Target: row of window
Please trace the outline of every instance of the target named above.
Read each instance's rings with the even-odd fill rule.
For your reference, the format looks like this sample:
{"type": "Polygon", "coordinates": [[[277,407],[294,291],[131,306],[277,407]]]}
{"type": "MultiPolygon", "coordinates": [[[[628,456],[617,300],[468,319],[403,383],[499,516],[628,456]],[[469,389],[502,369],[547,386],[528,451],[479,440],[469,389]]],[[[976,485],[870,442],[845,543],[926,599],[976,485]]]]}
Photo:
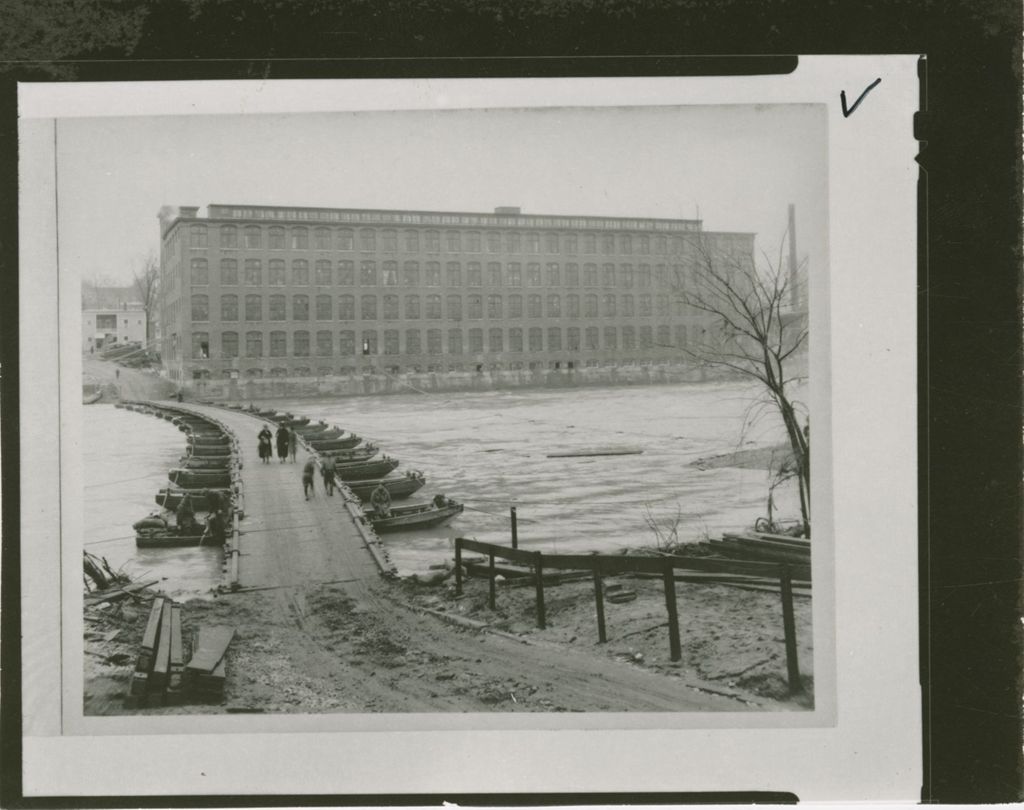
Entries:
{"type": "MultiPolygon", "coordinates": [[[[483,287],[485,280],[488,287],[579,287],[614,286],[629,289],[635,286],[641,289],[650,287],[653,279],[657,287],[682,286],[685,280],[684,266],[680,264],[666,265],[598,264],[580,264],[538,263],[488,263],[468,262],[464,269],[461,262],[446,262],[443,277],[441,262],[426,262],[422,273],[419,261],[405,261],[400,268],[397,261],[383,261],[378,276],[378,262],[371,260],[359,262],[359,286],[421,286],[442,286],[442,277],[448,287],[483,287]]],[[[227,258],[220,260],[218,281],[221,286],[237,286],[241,280],[248,286],[260,286],[264,283],[263,264],[260,259],[246,259],[241,268],[237,259],[227,258]]],[[[311,278],[309,262],[302,259],[292,260],[290,276],[284,260],[272,259],[267,262],[267,283],[271,286],[286,286],[289,282],[294,286],[309,286],[311,278]]],[[[356,286],[356,262],[341,260],[335,269],[329,260],[317,260],[314,265],[313,283],[317,286],[356,286]]],[[[203,258],[192,258],[190,268],[191,285],[204,286],[210,283],[209,262],[203,258]]]]}
{"type": "MultiPolygon", "coordinates": [[[[215,228],[218,246],[222,248],[271,249],[355,250],[368,251],[378,250],[416,252],[441,252],[442,248],[449,253],[470,252],[548,254],[625,254],[657,255],[682,254],[685,250],[687,237],[639,234],[567,234],[531,232],[469,231],[405,230],[364,228],[357,231],[347,228],[335,230],[327,227],[308,228],[304,226],[282,227],[220,225],[215,228]]],[[[209,226],[197,223],[189,226],[189,246],[195,248],[210,247],[209,226]]]]}
{"type": "MultiPolygon", "coordinates": [[[[672,314],[670,296],[663,294],[620,295],[608,294],[600,297],[595,294],[563,296],[558,294],[540,295],[467,295],[463,306],[463,295],[432,295],[422,296],[364,295],[359,298],[358,320],[428,319],[462,320],[463,316],[471,320],[486,318],[558,318],[599,317],[668,316],[672,314]]],[[[288,297],[284,295],[267,295],[268,308],[265,314],[263,296],[251,293],[243,298],[245,321],[289,321],[288,297]]],[[[356,320],[356,296],[339,295],[336,308],[332,295],[316,295],[313,300],[315,321],[356,320]]],[[[239,321],[240,297],[232,293],[219,296],[220,321],[239,321]]],[[[210,320],[210,295],[192,294],[191,299],[191,321],[206,322],[210,320]]],[[[294,294],[291,298],[291,320],[308,321],[311,316],[311,296],[294,294]]],[[[676,315],[686,314],[685,302],[676,300],[676,315]]]]}
{"type": "Polygon", "coordinates": [[[680,324],[673,330],[668,326],[615,327],[559,328],[468,329],[464,334],[462,329],[421,329],[368,331],[342,330],[336,334],[328,329],[312,334],[306,330],[270,332],[266,346],[263,332],[251,331],[244,334],[228,331],[219,334],[219,347],[211,351],[209,332],[192,333],[192,358],[199,359],[239,357],[242,347],[246,358],[263,357],[266,348],[270,357],[308,357],[314,352],[316,356],[388,355],[448,354],[453,355],[482,353],[599,350],[628,350],[638,348],[678,348],[687,346],[688,334],[686,325],[680,324]]]}

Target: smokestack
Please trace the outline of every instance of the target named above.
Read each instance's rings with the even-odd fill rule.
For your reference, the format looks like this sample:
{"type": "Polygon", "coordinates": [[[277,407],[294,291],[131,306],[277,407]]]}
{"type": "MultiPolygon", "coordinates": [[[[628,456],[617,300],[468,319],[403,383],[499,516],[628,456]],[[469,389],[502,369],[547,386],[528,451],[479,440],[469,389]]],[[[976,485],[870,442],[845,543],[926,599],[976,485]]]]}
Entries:
{"type": "Polygon", "coordinates": [[[799,309],[799,304],[798,275],[795,215],[795,205],[790,203],[788,207],[789,229],[789,263],[790,305],[793,310],[799,309]]]}
{"type": "Polygon", "coordinates": [[[178,209],[174,206],[165,205],[160,208],[157,216],[160,223],[161,236],[166,233],[167,229],[172,221],[178,216],[178,209]]]}

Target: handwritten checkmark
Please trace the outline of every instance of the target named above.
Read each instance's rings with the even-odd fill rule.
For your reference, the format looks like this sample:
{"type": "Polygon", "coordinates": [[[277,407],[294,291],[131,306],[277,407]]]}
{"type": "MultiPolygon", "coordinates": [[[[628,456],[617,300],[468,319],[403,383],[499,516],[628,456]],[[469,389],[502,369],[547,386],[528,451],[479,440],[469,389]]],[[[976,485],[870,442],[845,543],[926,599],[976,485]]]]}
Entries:
{"type": "Polygon", "coordinates": [[[868,86],[860,95],[856,100],[851,107],[847,108],[846,96],[845,91],[841,91],[840,95],[842,111],[844,117],[849,117],[858,107],[869,92],[881,82],[881,78],[878,78],[868,86]]]}

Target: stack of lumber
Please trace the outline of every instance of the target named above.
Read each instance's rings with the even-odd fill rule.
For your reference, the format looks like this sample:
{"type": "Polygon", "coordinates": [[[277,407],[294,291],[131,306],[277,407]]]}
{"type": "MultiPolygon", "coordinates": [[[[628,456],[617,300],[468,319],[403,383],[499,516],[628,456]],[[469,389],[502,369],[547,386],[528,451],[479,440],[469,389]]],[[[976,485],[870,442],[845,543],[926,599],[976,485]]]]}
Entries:
{"type": "Polygon", "coordinates": [[[725,557],[755,561],[788,563],[795,565],[809,565],[811,561],[811,547],[809,539],[757,532],[745,532],[743,533],[725,533],[722,540],[712,540],[709,544],[713,550],[725,557]]]}
{"type": "Polygon", "coordinates": [[[157,597],[153,602],[134,671],[131,679],[127,701],[129,705],[150,707],[181,704],[182,697],[183,652],[181,622],[181,606],[168,599],[157,597]]]}
{"type": "Polygon", "coordinates": [[[206,626],[200,628],[194,647],[194,655],[185,667],[185,683],[188,690],[196,699],[208,702],[218,702],[223,699],[226,674],[226,652],[235,632],[233,628],[225,626],[206,626]]]}

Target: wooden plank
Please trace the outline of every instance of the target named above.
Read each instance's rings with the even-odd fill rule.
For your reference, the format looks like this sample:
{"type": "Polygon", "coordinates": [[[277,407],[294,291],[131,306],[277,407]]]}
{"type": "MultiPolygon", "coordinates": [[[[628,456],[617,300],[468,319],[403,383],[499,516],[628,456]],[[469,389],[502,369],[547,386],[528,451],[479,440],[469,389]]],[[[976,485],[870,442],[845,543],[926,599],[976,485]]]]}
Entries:
{"type": "Polygon", "coordinates": [[[488,604],[491,611],[495,610],[496,604],[495,560],[495,556],[493,552],[489,554],[488,574],[489,586],[489,595],[488,604]]]}
{"type": "Polygon", "coordinates": [[[798,693],[802,691],[802,682],[799,669],[792,587],[790,571],[788,567],[783,567],[780,578],[780,588],[782,603],[788,682],[791,693],[798,693]]]}
{"type": "Polygon", "coordinates": [[[670,651],[670,660],[677,663],[681,658],[681,647],[679,633],[679,626],[672,561],[667,558],[663,562],[663,576],[669,629],[670,651]]]}
{"type": "Polygon", "coordinates": [[[495,554],[495,556],[529,565],[532,561],[533,552],[528,551],[521,549],[514,549],[504,546],[461,538],[463,549],[473,551],[487,555],[495,554]]]}
{"type": "Polygon", "coordinates": [[[170,645],[169,688],[180,689],[184,667],[184,656],[182,634],[181,604],[172,604],[170,632],[170,645]]]}
{"type": "Polygon", "coordinates": [[[736,537],[725,537],[724,539],[747,546],[757,548],[762,548],[792,554],[797,554],[804,557],[809,561],[810,557],[810,546],[803,548],[794,545],[773,540],[769,540],[757,537],[734,536],[736,537]]]}
{"type": "Polygon", "coordinates": [[[102,603],[108,601],[115,601],[126,597],[141,590],[158,584],[160,580],[152,580],[152,581],[132,583],[123,587],[119,586],[114,588],[110,588],[103,591],[93,592],[85,595],[84,600],[87,605],[93,605],[102,603]]]}
{"type": "Polygon", "coordinates": [[[604,608],[603,593],[604,588],[602,576],[599,571],[595,568],[593,575],[595,594],[595,603],[598,627],[599,643],[605,643],[607,639],[604,608]]]}
{"type": "Polygon", "coordinates": [[[463,593],[463,585],[462,566],[463,562],[462,553],[462,539],[457,537],[455,547],[455,595],[460,597],[463,593]]]}
{"type": "Polygon", "coordinates": [[[809,561],[807,556],[796,552],[790,553],[778,551],[771,549],[746,546],[737,541],[728,540],[712,541],[712,545],[728,556],[736,556],[744,560],[798,564],[808,565],[809,561]]]}
{"type": "Polygon", "coordinates": [[[535,553],[535,564],[534,574],[536,593],[536,603],[537,625],[540,629],[546,629],[546,615],[543,584],[543,554],[539,551],[535,553]]]}
{"type": "Polygon", "coordinates": [[[151,670],[158,642],[159,630],[163,607],[165,601],[163,597],[158,597],[153,600],[146,628],[144,633],[140,651],[136,666],[136,671],[147,673],[151,670]]]}
{"type": "Polygon", "coordinates": [[[150,698],[157,697],[156,705],[159,705],[161,696],[168,683],[168,678],[170,662],[171,636],[170,628],[171,622],[171,604],[168,600],[163,607],[161,617],[161,629],[157,651],[149,684],[149,692],[150,698]]]}
{"type": "Polygon", "coordinates": [[[186,665],[186,674],[193,675],[208,674],[214,670],[223,658],[235,632],[234,628],[229,626],[211,625],[199,628],[197,646],[191,659],[186,665]]]}
{"type": "Polygon", "coordinates": [[[637,455],[642,454],[645,450],[637,448],[622,448],[618,449],[614,448],[600,449],[594,449],[547,454],[546,458],[567,458],[608,456],[637,455]]]}

